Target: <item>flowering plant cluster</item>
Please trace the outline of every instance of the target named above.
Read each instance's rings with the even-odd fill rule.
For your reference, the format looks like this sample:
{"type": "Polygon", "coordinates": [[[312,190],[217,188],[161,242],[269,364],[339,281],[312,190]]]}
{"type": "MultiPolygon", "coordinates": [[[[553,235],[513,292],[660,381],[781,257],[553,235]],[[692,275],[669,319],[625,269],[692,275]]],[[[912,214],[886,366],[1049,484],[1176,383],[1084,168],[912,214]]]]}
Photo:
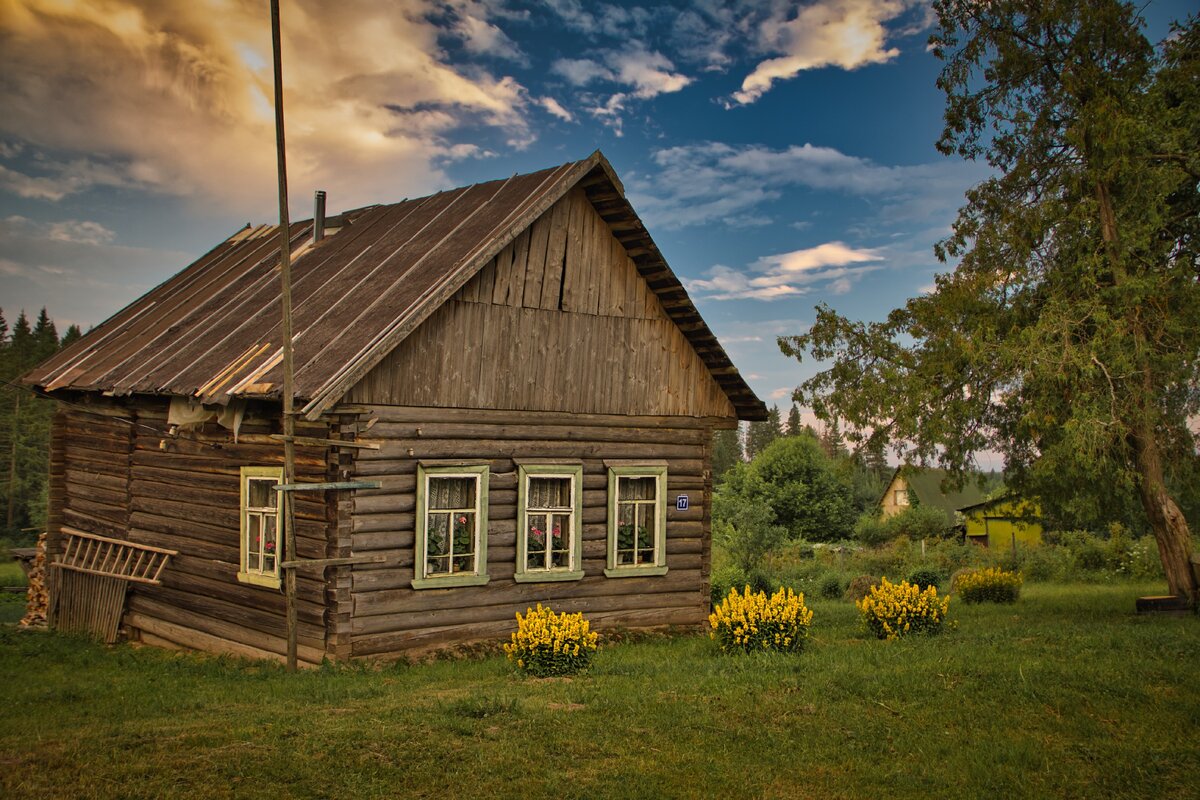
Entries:
{"type": "Polygon", "coordinates": [[[518,630],[511,635],[511,642],[503,645],[508,659],[516,662],[517,668],[537,677],[558,676],[574,674],[587,668],[597,648],[598,634],[590,631],[590,624],[581,613],[557,613],[539,603],[536,609],[527,609],[526,616],[517,613],[518,630]]]}
{"type": "Polygon", "coordinates": [[[885,577],[863,598],[856,603],[863,627],[880,639],[896,639],[902,636],[919,633],[934,634],[941,631],[945,623],[949,602],[949,597],[938,598],[936,585],[923,589],[906,581],[897,584],[891,582],[885,577]]]}
{"type": "Polygon", "coordinates": [[[1006,571],[997,567],[962,571],[956,578],[953,590],[967,603],[993,602],[998,603],[1014,603],[1018,598],[1023,579],[1019,573],[1006,571]]]}
{"type": "Polygon", "coordinates": [[[717,641],[722,652],[747,652],[767,650],[794,652],[801,650],[808,637],[813,612],[804,605],[804,594],[798,594],[788,587],[781,588],[768,598],[765,592],[753,592],[747,584],[742,594],[735,587],[725,598],[709,617],[711,628],[710,637],[717,641]]]}

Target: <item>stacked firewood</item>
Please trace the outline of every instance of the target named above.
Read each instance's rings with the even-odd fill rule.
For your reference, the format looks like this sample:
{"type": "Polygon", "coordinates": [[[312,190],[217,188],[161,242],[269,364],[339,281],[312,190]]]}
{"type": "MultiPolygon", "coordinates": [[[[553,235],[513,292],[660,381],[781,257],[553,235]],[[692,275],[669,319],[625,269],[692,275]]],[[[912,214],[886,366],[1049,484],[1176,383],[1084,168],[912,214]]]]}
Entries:
{"type": "Polygon", "coordinates": [[[28,576],[27,605],[26,614],[18,625],[22,628],[46,626],[49,599],[45,578],[46,533],[42,532],[37,543],[37,553],[28,576]]]}

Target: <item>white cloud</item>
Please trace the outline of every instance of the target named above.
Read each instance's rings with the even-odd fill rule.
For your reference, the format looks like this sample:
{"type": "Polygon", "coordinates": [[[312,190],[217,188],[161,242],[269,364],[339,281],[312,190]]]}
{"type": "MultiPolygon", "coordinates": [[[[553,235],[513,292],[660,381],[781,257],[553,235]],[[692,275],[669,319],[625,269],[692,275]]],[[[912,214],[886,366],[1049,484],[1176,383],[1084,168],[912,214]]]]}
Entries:
{"type": "Polygon", "coordinates": [[[573,86],[584,86],[595,81],[614,79],[614,74],[610,69],[591,59],[558,59],[551,65],[551,72],[566,78],[573,86]]]}
{"type": "Polygon", "coordinates": [[[488,21],[488,16],[495,11],[484,4],[470,0],[453,0],[450,5],[454,12],[452,31],[462,39],[465,49],[472,53],[505,59],[526,66],[530,63],[528,57],[504,31],[494,24],[488,21]]]}
{"type": "Polygon", "coordinates": [[[73,322],[85,328],[98,323],[128,303],[130,299],[162,281],[194,259],[192,255],[175,251],[123,246],[115,243],[115,234],[103,225],[92,221],[69,220],[41,222],[14,215],[0,221],[0,273],[3,277],[3,306],[6,312],[22,308],[33,310],[45,305],[61,329],[73,322]]]}
{"type": "MultiPolygon", "coordinates": [[[[1,186],[24,197],[55,200],[96,185],[134,186],[182,196],[220,197],[228,209],[261,215],[274,206],[275,166],[270,38],[266,5],[219,0],[164,4],[119,0],[85,0],[66,6],[54,0],[14,0],[0,17],[0,36],[5,42],[5,75],[0,84],[0,136],[30,145],[28,150],[55,155],[42,164],[9,164],[0,176],[1,186]]],[[[450,65],[437,40],[443,32],[428,17],[437,9],[418,0],[362,0],[337,12],[309,3],[286,4],[283,10],[283,56],[290,182],[298,204],[316,187],[326,188],[343,208],[433,190],[449,183],[440,165],[485,151],[455,146],[451,136],[464,126],[485,126],[506,135],[511,146],[522,147],[534,139],[527,119],[528,95],[521,83],[479,67],[450,65]]],[[[458,31],[468,49],[511,58],[519,57],[508,39],[485,19],[489,3],[458,3],[458,31]]]]}
{"type": "Polygon", "coordinates": [[[889,32],[886,24],[902,16],[912,7],[923,5],[915,0],[817,0],[794,11],[791,4],[776,3],[767,18],[758,23],[756,32],[757,44],[764,52],[779,54],[760,62],[743,81],[740,90],[734,93],[730,105],[753,103],[769,90],[776,81],[790,79],[805,70],[829,66],[851,69],[889,61],[899,55],[899,50],[888,46],[889,32]]]}
{"type": "Polygon", "coordinates": [[[781,388],[776,388],[770,391],[769,395],[769,399],[776,401],[791,397],[793,389],[788,387],[779,387],[781,388]]]}
{"type": "Polygon", "coordinates": [[[565,109],[558,101],[551,97],[545,96],[536,99],[536,102],[544,108],[550,114],[566,122],[574,122],[574,115],[565,109]]]}
{"type": "Polygon", "coordinates": [[[661,94],[677,92],[691,83],[692,79],[679,73],[673,72],[674,66],[672,62],[660,53],[647,51],[639,42],[628,51],[612,54],[612,65],[618,81],[633,87],[633,95],[641,99],[649,99],[661,94]]]}
{"type": "Polygon", "coordinates": [[[692,78],[675,71],[672,61],[658,51],[649,51],[641,41],[634,41],[621,50],[605,50],[594,54],[595,58],[559,59],[551,67],[552,72],[561,76],[574,86],[582,87],[594,84],[612,84],[622,89],[607,96],[592,94],[580,96],[589,112],[621,136],[624,114],[629,100],[648,100],[663,94],[678,92],[693,82],[692,78]]]}
{"type": "Polygon", "coordinates": [[[89,221],[67,220],[49,225],[47,231],[48,238],[57,241],[72,242],[96,245],[112,243],[116,237],[115,233],[100,223],[89,221]]]}
{"type": "Polygon", "coordinates": [[[846,154],[835,149],[807,144],[774,149],[756,145],[737,146],[711,142],[658,150],[652,155],[659,172],[651,174],[630,174],[627,183],[640,214],[652,227],[669,229],[723,222],[733,227],[768,214],[754,210],[779,199],[786,190],[805,189],[884,199],[888,203],[879,212],[886,221],[937,219],[950,215],[961,202],[964,190],[986,176],[986,167],[950,159],[931,164],[889,166],[846,154]]]}
{"type": "Polygon", "coordinates": [[[580,0],[543,0],[543,5],[552,12],[569,28],[590,37],[604,36],[626,38],[630,35],[640,35],[645,32],[648,22],[654,17],[654,12],[639,6],[626,7],[605,3],[589,2],[585,3],[580,0]]]}
{"type": "Polygon", "coordinates": [[[807,294],[813,285],[822,285],[834,294],[846,293],[862,274],[879,269],[884,256],[881,251],[873,249],[855,249],[836,241],[809,248],[761,257],[743,271],[717,264],[708,271],[708,277],[689,281],[686,288],[702,298],[713,300],[748,299],[770,301],[807,294]]]}

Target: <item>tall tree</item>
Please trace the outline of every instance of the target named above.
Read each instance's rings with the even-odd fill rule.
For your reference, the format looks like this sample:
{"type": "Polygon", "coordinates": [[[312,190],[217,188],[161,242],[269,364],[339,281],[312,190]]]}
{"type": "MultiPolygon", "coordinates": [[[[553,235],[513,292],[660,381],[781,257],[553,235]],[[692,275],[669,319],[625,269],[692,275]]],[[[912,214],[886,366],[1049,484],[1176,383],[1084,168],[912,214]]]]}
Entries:
{"type": "Polygon", "coordinates": [[[1035,494],[1129,487],[1136,495],[1153,531],[1171,593],[1196,599],[1197,585],[1189,561],[1192,544],[1187,523],[1167,485],[1171,471],[1196,460],[1196,443],[1186,421],[1200,411],[1197,361],[1200,343],[1200,38],[1194,18],[1156,49],[1147,42],[1137,13],[1119,0],[934,0],[939,26],[930,43],[945,64],[937,83],[948,96],[940,151],[988,160],[995,176],[969,191],[950,236],[934,250],[940,259],[959,261],[953,272],[937,277],[935,292],[912,300],[879,323],[852,322],[823,306],[809,334],[779,340],[784,353],[831,361],[833,366],[804,383],[796,397],[827,417],[835,411],[861,438],[896,439],[904,456],[965,474],[980,449],[1003,451],[1011,483],[1035,494]]]}
{"type": "Polygon", "coordinates": [[[769,409],[767,421],[750,423],[746,439],[745,454],[748,459],[752,459],[782,435],[781,416],[777,405],[769,409]]]}
{"type": "Polygon", "coordinates": [[[33,343],[32,362],[31,367],[57,352],[59,345],[59,340],[55,324],[50,318],[44,306],[40,312],[32,331],[33,343]]]}
{"type": "Polygon", "coordinates": [[[71,324],[63,335],[60,343],[60,347],[64,348],[81,338],[83,334],[79,325],[77,324],[71,324]]]}
{"type": "Polygon", "coordinates": [[[852,488],[839,475],[835,464],[826,456],[815,438],[806,436],[778,438],[750,462],[737,465],[728,472],[714,502],[714,516],[720,516],[717,511],[737,507],[732,499],[765,505],[774,512],[773,523],[784,527],[792,538],[801,538],[813,541],[831,541],[850,536],[857,513],[852,488]]]}
{"type": "Polygon", "coordinates": [[[713,435],[713,449],[712,464],[713,482],[719,484],[726,472],[736,464],[742,461],[742,449],[740,432],[738,428],[715,431],[713,435]]]}
{"type": "Polygon", "coordinates": [[[787,420],[787,426],[786,435],[791,436],[800,435],[803,429],[803,425],[799,408],[794,402],[790,408],[787,420]]]}

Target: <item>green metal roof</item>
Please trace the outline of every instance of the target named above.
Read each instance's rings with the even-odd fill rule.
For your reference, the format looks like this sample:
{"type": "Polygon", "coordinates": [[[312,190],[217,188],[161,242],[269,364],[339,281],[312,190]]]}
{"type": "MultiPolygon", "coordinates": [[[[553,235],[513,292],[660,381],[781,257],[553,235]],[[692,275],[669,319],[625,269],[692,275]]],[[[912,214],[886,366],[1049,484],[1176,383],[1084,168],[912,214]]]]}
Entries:
{"type": "Polygon", "coordinates": [[[902,467],[897,470],[903,475],[910,492],[914,493],[920,504],[942,510],[946,515],[948,524],[955,525],[955,510],[985,501],[985,495],[975,480],[971,478],[957,491],[951,490],[943,494],[942,485],[948,474],[944,469],[924,469],[909,467],[902,467]]]}

